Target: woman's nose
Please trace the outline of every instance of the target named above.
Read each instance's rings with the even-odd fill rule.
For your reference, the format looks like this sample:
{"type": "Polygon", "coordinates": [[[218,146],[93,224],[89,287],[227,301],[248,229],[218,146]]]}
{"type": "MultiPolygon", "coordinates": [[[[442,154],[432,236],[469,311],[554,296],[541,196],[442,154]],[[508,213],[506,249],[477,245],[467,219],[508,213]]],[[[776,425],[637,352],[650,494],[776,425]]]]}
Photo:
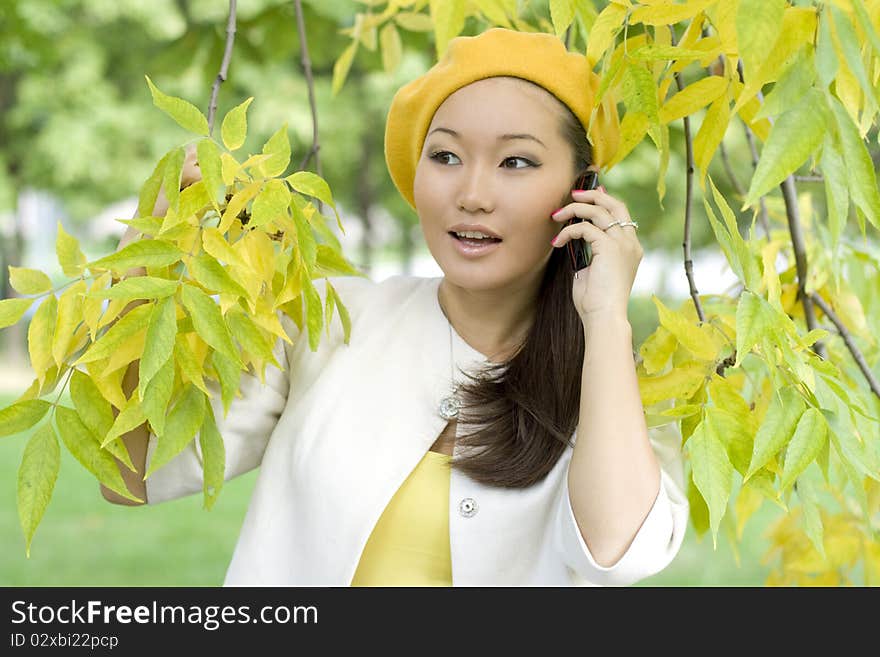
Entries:
{"type": "Polygon", "coordinates": [[[463,171],[458,193],[458,204],[460,208],[470,212],[482,211],[489,212],[494,208],[492,177],[492,173],[484,168],[473,167],[470,171],[463,171]]]}

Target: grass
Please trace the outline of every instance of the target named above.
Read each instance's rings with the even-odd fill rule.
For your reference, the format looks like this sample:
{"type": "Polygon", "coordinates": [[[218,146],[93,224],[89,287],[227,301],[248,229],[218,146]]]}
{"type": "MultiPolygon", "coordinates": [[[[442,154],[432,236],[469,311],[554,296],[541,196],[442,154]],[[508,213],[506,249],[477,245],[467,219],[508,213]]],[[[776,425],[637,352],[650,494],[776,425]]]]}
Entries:
{"type": "MultiPolygon", "coordinates": [[[[17,513],[16,492],[17,472],[29,431],[0,439],[0,541],[5,556],[0,562],[0,586],[27,587],[64,586],[100,586],[123,587],[156,586],[221,586],[241,526],[256,477],[255,471],[227,482],[212,511],[204,511],[200,494],[152,506],[124,507],[107,503],[100,494],[98,482],[62,447],[61,468],[52,498],[34,537],[29,558],[25,557],[25,544],[17,513]]],[[[768,571],[759,561],[767,546],[761,534],[774,512],[767,504],[748,527],[739,546],[742,566],[738,566],[727,540],[719,537],[718,550],[713,550],[710,536],[698,541],[690,527],[680,553],[665,571],[639,582],[640,586],[761,586],[768,571]]],[[[0,395],[0,409],[10,404],[15,397],[0,395]]],[[[72,405],[62,396],[62,404],[72,405]]]]}

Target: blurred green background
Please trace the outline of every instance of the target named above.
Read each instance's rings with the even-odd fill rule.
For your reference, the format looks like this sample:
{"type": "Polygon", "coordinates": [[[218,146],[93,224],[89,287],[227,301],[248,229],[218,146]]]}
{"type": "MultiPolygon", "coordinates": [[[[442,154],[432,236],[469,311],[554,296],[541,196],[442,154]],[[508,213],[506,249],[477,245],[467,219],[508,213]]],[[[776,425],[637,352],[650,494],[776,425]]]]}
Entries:
{"type": "MultiPolygon", "coordinates": [[[[79,240],[89,259],[113,251],[125,227],[115,219],[132,217],[139,188],[163,153],[191,137],[152,105],[145,74],[165,93],[183,97],[206,111],[211,88],[220,66],[225,38],[227,2],[214,0],[4,0],[0,5],[0,298],[14,297],[7,276],[7,265],[41,268],[59,285],[67,282],[55,260],[54,243],[58,221],[79,240]]],[[[25,586],[72,585],[221,585],[256,476],[254,472],[228,483],[213,511],[203,511],[199,495],[147,508],[118,507],[104,501],[92,476],[63,449],[60,475],[49,507],[35,536],[30,559],[26,558],[16,507],[16,474],[27,435],[0,438],[0,585],[25,586]]],[[[351,40],[344,32],[365,5],[351,0],[304,0],[303,9],[319,119],[320,158],[305,165],[329,181],[347,233],[339,236],[348,258],[377,281],[394,274],[442,275],[424,245],[416,216],[395,190],[385,167],[382,138],[385,114],[395,89],[424,71],[434,62],[433,44],[426,33],[401,32],[404,53],[398,68],[385,72],[379,50],[360,46],[344,86],[335,97],[330,91],[334,62],[351,40]]],[[[238,2],[238,25],[228,79],[219,89],[218,118],[250,96],[248,152],[258,152],[266,138],[286,123],[293,153],[289,172],[299,169],[312,144],[313,128],[293,1],[247,0],[238,2]]],[[[648,141],[602,179],[609,192],[625,201],[638,222],[645,253],[633,291],[630,314],[637,345],[655,329],[657,318],[651,294],[674,306],[689,295],[682,257],[685,180],[684,142],[681,121],[669,127],[672,150],[663,202],[658,201],[658,156],[648,141]]],[[[762,533],[777,512],[767,505],[748,525],[737,556],[722,537],[717,549],[689,534],[674,564],[642,585],[761,585],[769,569],[760,560],[767,546],[762,533]]],[[[701,294],[725,293],[734,280],[710,233],[698,188],[693,203],[692,244],[695,274],[701,294]]],[[[5,407],[30,384],[26,337],[27,316],[20,324],[0,332],[0,408],[5,407]]],[[[731,168],[740,181],[747,181],[752,167],[743,132],[731,125],[726,143],[731,168]]],[[[737,198],[732,179],[717,161],[710,172],[729,199],[737,198]]],[[[548,17],[547,1],[524,2],[534,20],[548,17]]],[[[480,33],[487,25],[469,21],[465,33],[480,33]]],[[[781,206],[770,201],[770,217],[782,221],[781,206]]],[[[752,217],[740,216],[745,233],[752,217]]]]}

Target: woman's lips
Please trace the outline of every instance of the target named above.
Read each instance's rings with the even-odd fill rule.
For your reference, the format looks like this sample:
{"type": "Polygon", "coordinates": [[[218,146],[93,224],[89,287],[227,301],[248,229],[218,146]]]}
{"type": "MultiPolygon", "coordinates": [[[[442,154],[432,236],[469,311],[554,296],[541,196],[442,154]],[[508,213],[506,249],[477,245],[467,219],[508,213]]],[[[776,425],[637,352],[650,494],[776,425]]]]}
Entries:
{"type": "Polygon", "coordinates": [[[499,247],[501,240],[485,239],[478,239],[459,238],[453,233],[448,233],[453,241],[458,252],[464,256],[469,257],[478,257],[490,253],[499,247]]]}

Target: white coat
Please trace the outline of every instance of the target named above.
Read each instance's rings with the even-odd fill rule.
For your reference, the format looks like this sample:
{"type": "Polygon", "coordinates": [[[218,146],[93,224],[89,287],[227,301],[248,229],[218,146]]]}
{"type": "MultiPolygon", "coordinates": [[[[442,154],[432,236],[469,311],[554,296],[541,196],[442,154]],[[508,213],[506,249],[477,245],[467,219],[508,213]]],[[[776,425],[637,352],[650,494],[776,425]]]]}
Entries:
{"type": "MultiPolygon", "coordinates": [[[[235,399],[225,419],[219,393],[211,400],[226,449],[226,479],[260,467],[246,516],[225,579],[225,586],[349,586],[365,545],[386,505],[447,424],[437,411],[440,400],[449,393],[453,369],[448,324],[436,296],[441,279],[399,275],[378,283],[359,277],[330,277],[352,319],[350,345],[345,345],[338,315],[314,353],[290,317],[281,317],[294,345],[278,341],[275,349],[286,372],[267,365],[265,384],[249,374],[242,374],[242,396],[235,399]]],[[[566,480],[573,448],[567,447],[550,473],[540,482],[522,490],[481,485],[453,468],[450,481],[449,526],[453,586],[553,586],[628,585],[664,569],[678,552],[689,520],[678,432],[667,427],[650,428],[652,445],[661,465],[661,482],[655,502],[629,548],[616,564],[604,568],[594,561],[572,513],[566,480]]],[[[194,440],[178,456],[152,474],[146,483],[148,504],[155,503],[202,491],[202,467],[198,440],[194,440]]],[[[472,372],[488,360],[453,331],[454,364],[472,372]]],[[[147,464],[155,451],[156,437],[150,436],[147,464]]],[[[314,281],[323,299],[324,279],[314,281]]],[[[466,380],[455,368],[455,381],[466,380]]]]}

